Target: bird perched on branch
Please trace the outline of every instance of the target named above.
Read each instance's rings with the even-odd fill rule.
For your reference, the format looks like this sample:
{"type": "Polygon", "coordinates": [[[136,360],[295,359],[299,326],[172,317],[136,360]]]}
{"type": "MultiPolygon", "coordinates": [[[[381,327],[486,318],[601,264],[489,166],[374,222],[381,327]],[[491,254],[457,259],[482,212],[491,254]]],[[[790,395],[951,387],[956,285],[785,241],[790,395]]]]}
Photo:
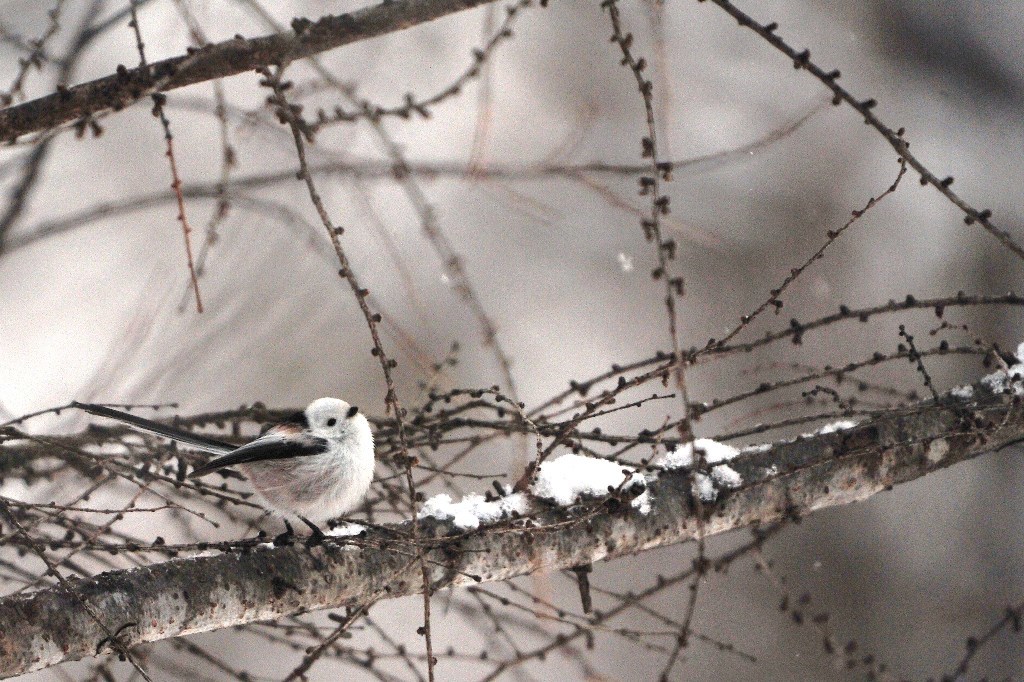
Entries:
{"type": "Polygon", "coordinates": [[[197,478],[229,467],[241,470],[258,494],[275,510],[294,514],[313,530],[315,539],[323,539],[323,533],[316,524],[349,512],[362,501],[372,481],[375,461],[373,437],[368,421],[357,408],[337,398],[321,398],[314,401],[304,410],[273,426],[256,439],[240,447],[101,405],[74,402],[73,406],[94,415],[115,419],[137,429],[173,440],[193,448],[219,455],[190,473],[188,478],[197,478]]]}

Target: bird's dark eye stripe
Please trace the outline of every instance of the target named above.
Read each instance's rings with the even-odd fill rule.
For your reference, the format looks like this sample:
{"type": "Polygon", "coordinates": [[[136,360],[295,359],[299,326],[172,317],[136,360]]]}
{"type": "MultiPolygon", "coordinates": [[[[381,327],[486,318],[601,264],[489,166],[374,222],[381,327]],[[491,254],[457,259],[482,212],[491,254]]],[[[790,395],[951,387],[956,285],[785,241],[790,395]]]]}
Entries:
{"type": "Polygon", "coordinates": [[[351,406],[348,411],[347,413],[347,417],[349,418],[353,417],[358,413],[359,409],[357,406],[351,406]]]}
{"type": "Polygon", "coordinates": [[[331,418],[327,420],[326,425],[329,426],[334,426],[337,422],[336,418],[331,418]]]}

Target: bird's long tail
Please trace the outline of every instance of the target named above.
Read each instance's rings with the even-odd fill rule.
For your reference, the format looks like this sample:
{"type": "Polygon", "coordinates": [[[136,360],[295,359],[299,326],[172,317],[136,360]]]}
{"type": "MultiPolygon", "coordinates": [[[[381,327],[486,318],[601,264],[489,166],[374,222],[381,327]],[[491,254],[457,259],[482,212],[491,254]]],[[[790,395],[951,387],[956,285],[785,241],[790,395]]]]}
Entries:
{"type": "Polygon", "coordinates": [[[170,439],[203,451],[219,455],[229,453],[238,447],[212,438],[143,418],[133,414],[101,405],[84,403],[73,401],[72,406],[91,414],[116,420],[141,431],[170,439]]]}

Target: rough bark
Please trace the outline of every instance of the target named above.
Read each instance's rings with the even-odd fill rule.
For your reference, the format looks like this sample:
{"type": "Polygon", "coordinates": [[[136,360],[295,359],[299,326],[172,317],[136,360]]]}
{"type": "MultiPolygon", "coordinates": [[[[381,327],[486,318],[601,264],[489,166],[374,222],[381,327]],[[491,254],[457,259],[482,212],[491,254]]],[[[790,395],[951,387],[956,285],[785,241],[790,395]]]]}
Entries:
{"type": "MultiPolygon", "coordinates": [[[[118,632],[124,647],[319,609],[353,605],[384,596],[393,598],[421,591],[420,570],[411,547],[394,532],[374,530],[363,541],[378,547],[317,546],[258,547],[248,551],[172,560],[147,567],[108,572],[86,580],[0,600],[0,672],[10,676],[111,650],[105,631],[118,632]],[[106,621],[101,628],[89,611],[106,621]]],[[[746,452],[729,464],[743,476],[743,487],[722,493],[714,504],[705,504],[704,532],[709,535],[866,499],[876,493],[1024,438],[1024,413],[1019,396],[993,394],[979,384],[971,401],[949,397],[882,414],[852,429],[776,444],[767,450],[746,452]]],[[[534,500],[529,519],[523,518],[466,533],[431,518],[422,522],[421,537],[427,539],[435,588],[481,581],[498,581],[544,569],[568,568],[695,538],[698,529],[687,471],[663,472],[650,486],[654,509],[647,515],[607,500],[562,509],[534,500]]]]}
{"type": "Polygon", "coordinates": [[[261,67],[290,62],[345,45],[397,31],[487,3],[494,0],[392,0],[348,14],[325,16],[316,21],[293,19],[292,31],[248,39],[239,36],[231,40],[205,46],[199,50],[151,64],[148,70],[119,66],[115,74],[73,87],[60,89],[53,94],[0,110],[0,141],[12,141],[25,134],[42,131],[107,110],[119,110],[156,91],[166,91],[202,82],[230,76],[261,67]]]}

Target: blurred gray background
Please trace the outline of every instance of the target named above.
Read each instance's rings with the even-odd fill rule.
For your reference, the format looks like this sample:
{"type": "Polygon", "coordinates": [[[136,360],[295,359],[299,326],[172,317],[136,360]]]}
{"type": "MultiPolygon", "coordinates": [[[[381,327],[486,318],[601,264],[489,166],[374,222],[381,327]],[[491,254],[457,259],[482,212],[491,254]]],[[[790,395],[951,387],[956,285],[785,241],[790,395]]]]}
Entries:
{"type": "MultiPolygon", "coordinates": [[[[112,213],[0,256],[0,403],[11,416],[80,398],[122,402],[179,402],[183,414],[261,400],[273,406],[300,406],[321,395],[337,395],[382,415],[384,388],[363,320],[337,269],[301,182],[285,181],[249,193],[287,206],[309,224],[233,203],[200,279],[207,311],[198,315],[188,296],[185,260],[160,125],[142,104],[103,119],[103,136],[59,137],[12,239],[98,206],[162,193],[168,201],[137,211],[112,213]]],[[[677,268],[687,279],[680,319],[684,345],[698,345],[728,330],[868,200],[890,185],[898,169],[892,149],[849,108],[828,106],[826,89],[711,4],[622,2],[623,17],[653,69],[662,157],[683,161],[764,141],[810,114],[794,131],[743,153],[681,167],[667,186],[674,210],[666,227],[681,245],[677,268]]],[[[474,179],[461,174],[420,179],[442,229],[454,244],[510,358],[523,401],[533,406],[578,380],[669,347],[660,286],[649,279],[654,252],[643,240],[636,211],[646,209],[633,176],[589,175],[592,184],[550,177],[522,180],[474,179]]],[[[1022,594],[1021,469],[1013,451],[954,467],[861,504],[822,512],[783,533],[765,548],[793,594],[810,593],[841,641],[854,640],[899,678],[936,678],[956,667],[968,636],[983,633],[1022,594]]],[[[841,68],[841,83],[861,98],[874,97],[881,120],[905,129],[915,155],[977,208],[991,208],[997,223],[1022,240],[1024,20],[1020,2],[834,2],[775,0],[740,5],[760,21],[779,21],[780,35],[824,68],[841,68]]],[[[525,13],[490,63],[491,119],[478,164],[529,168],[548,163],[639,163],[643,106],[597,2],[555,0],[525,13]]],[[[1019,291],[1022,263],[911,173],[899,190],[852,227],[787,293],[783,313],[757,321],[747,337],[836,310],[916,296],[1019,291]]],[[[500,370],[428,242],[400,186],[391,180],[324,174],[317,180],[360,278],[406,338],[389,329],[384,342],[397,349],[400,396],[414,403],[431,364],[460,342],[459,363],[441,380],[444,387],[500,384],[500,370]],[[408,272],[408,282],[396,274],[396,255],[408,272]]],[[[758,657],[756,665],[694,643],[672,679],[858,679],[864,673],[835,670],[816,631],[779,611],[779,593],[744,559],[724,575],[711,575],[701,592],[696,627],[758,657]]],[[[476,10],[322,55],[323,65],[375,103],[398,105],[407,91],[425,97],[452,82],[484,40],[485,10],[476,10]]],[[[787,345],[695,369],[687,375],[694,400],[732,395],[780,372],[750,370],[773,363],[839,364],[895,350],[900,322],[926,337],[936,318],[927,311],[809,333],[802,347],[787,345]]],[[[266,111],[255,73],[225,80],[236,178],[297,168],[290,134],[266,111]]],[[[411,161],[469,163],[480,110],[479,83],[419,119],[384,122],[411,161]]],[[[184,183],[215,183],[220,173],[220,134],[208,84],[171,92],[167,106],[184,183]]],[[[635,590],[690,560],[690,549],[669,548],[595,567],[595,583],[635,590]]],[[[183,53],[191,39],[173,2],[156,1],[139,13],[150,61],[183,53]]],[[[326,129],[311,152],[313,162],[387,159],[370,126],[362,123],[326,129]]],[[[269,32],[245,2],[187,2],[212,41],[269,32]]],[[[605,679],[651,679],[664,659],[608,638],[587,656],[605,679]]],[[[953,310],[946,318],[1012,350],[1024,337],[1020,310],[1006,308],[953,310]]],[[[87,50],[71,82],[86,81],[139,61],[126,26],[109,32],[87,50]]],[[[1003,634],[972,665],[970,678],[1008,679],[1024,675],[1019,636],[1003,634]]],[[[0,3],[3,27],[29,37],[43,33],[50,3],[23,0],[0,3]]],[[[375,607],[397,639],[412,642],[421,602],[407,599],[375,607]]],[[[265,7],[280,22],[359,8],[353,2],[275,2],[265,7]]],[[[976,360],[942,359],[928,364],[941,391],[985,372],[976,360]]],[[[745,404],[697,423],[698,435],[709,436],[762,420],[745,404]]],[[[665,400],[611,422],[622,429],[656,428],[676,407],[665,400]]],[[[524,672],[526,679],[583,679],[579,666],[557,656],[524,672]]],[[[474,640],[456,614],[444,615],[438,596],[437,645],[474,640]]],[[[871,376],[901,388],[921,389],[914,369],[900,362],[871,376]]],[[[246,642],[228,632],[198,638],[235,651],[234,661],[253,663],[246,642]]],[[[198,247],[215,202],[194,199],[187,204],[198,247]]],[[[5,193],[17,178],[18,147],[0,151],[5,193]]],[[[0,45],[0,87],[14,77],[19,53],[0,45]]],[[[359,678],[359,671],[323,663],[312,671],[315,679],[359,678]]],[[[496,446],[482,469],[510,469],[514,447],[496,446]]],[[[50,67],[27,80],[30,98],[53,90],[50,67]]],[[[657,607],[681,616],[687,593],[684,588],[659,598],[657,607]]],[[[553,576],[552,598],[576,607],[575,586],[553,576]]],[[[476,679],[478,669],[445,664],[442,679],[476,679]]],[[[69,417],[35,424],[39,430],[80,427],[85,420],[69,417]]],[[[288,672],[297,660],[284,656],[266,663],[271,678],[288,672]]],[[[340,101],[334,92],[308,96],[306,112],[340,101]]],[[[86,2],[68,2],[64,22],[76,26],[86,2]]],[[[297,64],[288,73],[300,88],[316,74],[297,64]]],[[[726,536],[710,544],[714,554],[742,541],[726,536]]],[[[54,670],[32,679],[62,679],[54,670]]]]}

